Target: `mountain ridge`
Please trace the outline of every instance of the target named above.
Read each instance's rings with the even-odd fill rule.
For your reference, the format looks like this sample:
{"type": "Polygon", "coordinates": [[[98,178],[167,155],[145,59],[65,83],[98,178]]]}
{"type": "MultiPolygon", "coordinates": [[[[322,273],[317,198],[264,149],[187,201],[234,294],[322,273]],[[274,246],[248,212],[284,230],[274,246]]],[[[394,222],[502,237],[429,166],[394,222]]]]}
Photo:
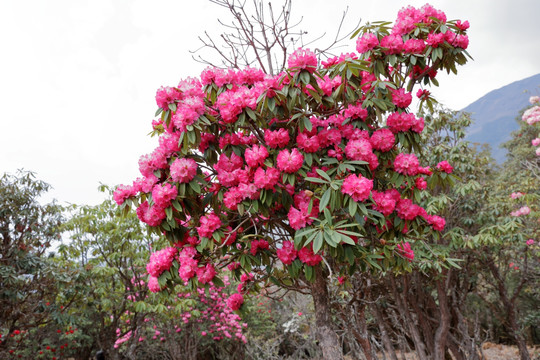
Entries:
{"type": "Polygon", "coordinates": [[[507,151],[499,146],[509,140],[511,132],[519,128],[519,124],[515,120],[523,109],[529,105],[529,96],[540,94],[540,72],[538,74],[516,81],[489,92],[460,111],[471,113],[471,117],[473,122],[467,131],[466,140],[475,143],[485,143],[490,144],[492,155],[498,163],[503,163],[507,151]]]}

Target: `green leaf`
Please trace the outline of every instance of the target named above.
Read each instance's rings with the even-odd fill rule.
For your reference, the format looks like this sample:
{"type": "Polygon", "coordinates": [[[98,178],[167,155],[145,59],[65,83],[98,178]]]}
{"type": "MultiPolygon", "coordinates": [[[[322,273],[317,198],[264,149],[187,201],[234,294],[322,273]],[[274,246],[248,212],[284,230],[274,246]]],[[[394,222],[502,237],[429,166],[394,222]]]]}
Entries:
{"type": "Polygon", "coordinates": [[[332,191],[329,187],[324,193],[320,200],[319,208],[319,212],[321,212],[325,209],[329,202],[331,195],[331,191],[332,191]]]}
{"type": "Polygon", "coordinates": [[[307,177],[304,179],[310,182],[323,184],[327,184],[328,182],[322,179],[318,178],[311,177],[307,177]]]}
{"type": "Polygon", "coordinates": [[[307,280],[311,282],[314,280],[314,270],[312,266],[309,266],[305,265],[304,268],[304,272],[307,280]]]}
{"type": "Polygon", "coordinates": [[[304,126],[307,131],[311,131],[312,129],[312,124],[309,118],[305,117],[303,117],[302,120],[304,126]]]}
{"type": "Polygon", "coordinates": [[[190,188],[191,188],[198,194],[200,194],[201,190],[201,188],[198,182],[196,181],[190,181],[189,184],[190,188]]]}
{"type": "Polygon", "coordinates": [[[349,214],[354,217],[358,208],[357,204],[351,197],[349,200],[349,214]]]}
{"type": "Polygon", "coordinates": [[[316,253],[322,248],[323,242],[323,236],[322,231],[319,231],[313,242],[313,252],[316,253]]]}
{"type": "Polygon", "coordinates": [[[329,182],[333,181],[332,180],[328,174],[324,171],[320,169],[316,169],[316,171],[318,174],[329,182]]]}

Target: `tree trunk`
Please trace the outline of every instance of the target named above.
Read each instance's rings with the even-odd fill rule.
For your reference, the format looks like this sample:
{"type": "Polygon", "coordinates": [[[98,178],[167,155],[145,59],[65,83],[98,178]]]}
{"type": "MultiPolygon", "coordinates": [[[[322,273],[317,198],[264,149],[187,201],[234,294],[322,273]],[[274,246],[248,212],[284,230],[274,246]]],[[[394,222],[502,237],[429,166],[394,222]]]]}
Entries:
{"type": "Polygon", "coordinates": [[[527,349],[525,340],[521,334],[516,318],[515,301],[524,283],[523,279],[514,292],[514,294],[511,299],[508,295],[504,280],[501,275],[498,268],[492,259],[488,259],[487,263],[489,268],[497,283],[497,288],[506,313],[506,318],[511,331],[510,331],[519,350],[521,360],[531,360],[530,355],[527,349]]]}
{"type": "Polygon", "coordinates": [[[402,299],[402,297],[398,291],[396,285],[395,280],[393,276],[389,276],[392,291],[394,295],[396,302],[397,307],[403,318],[405,322],[404,326],[408,326],[411,335],[415,346],[415,350],[419,360],[428,360],[425,349],[425,345],[421,338],[420,334],[405,303],[405,294],[402,299]]]}
{"type": "Polygon", "coordinates": [[[328,360],[343,360],[343,352],[337,335],[332,326],[329,298],[326,279],[320,266],[316,266],[315,280],[311,285],[312,295],[314,303],[316,324],[317,327],[316,332],[318,342],[323,354],[323,359],[328,360]]]}
{"type": "Polygon", "coordinates": [[[451,316],[448,304],[448,300],[445,287],[445,280],[451,276],[450,270],[446,277],[441,278],[440,280],[436,281],[437,291],[439,306],[439,325],[437,329],[435,334],[434,345],[434,360],[445,360],[446,343],[450,326],[450,316],[451,316]]]}
{"type": "Polygon", "coordinates": [[[386,328],[384,320],[380,310],[378,306],[375,302],[372,302],[372,308],[375,315],[381,336],[383,344],[389,356],[392,360],[398,360],[394,349],[386,328]]]}

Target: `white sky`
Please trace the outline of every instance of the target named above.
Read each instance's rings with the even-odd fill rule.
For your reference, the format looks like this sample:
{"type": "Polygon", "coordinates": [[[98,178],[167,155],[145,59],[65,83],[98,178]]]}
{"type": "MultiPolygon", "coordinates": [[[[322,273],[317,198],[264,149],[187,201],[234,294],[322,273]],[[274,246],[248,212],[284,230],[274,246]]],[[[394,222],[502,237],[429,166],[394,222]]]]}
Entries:
{"type": "MultiPolygon", "coordinates": [[[[156,89],[162,85],[175,86],[181,78],[199,75],[204,66],[192,60],[189,51],[200,47],[197,38],[205,30],[218,35],[217,18],[228,20],[228,12],[204,0],[48,0],[5,0],[0,4],[0,173],[13,172],[20,168],[36,171],[37,177],[50,183],[54,188],[45,199],[57,198],[61,203],[96,204],[104,198],[96,189],[100,182],[111,185],[130,182],[138,176],[138,158],[156,147],[156,140],[147,136],[156,107],[154,98],[156,89]]],[[[538,20],[540,0],[432,0],[431,5],[446,12],[449,19],[469,20],[471,24],[469,52],[476,60],[461,68],[457,76],[439,78],[442,87],[431,90],[442,103],[453,109],[460,109],[492,90],[540,72],[540,27],[538,20]]],[[[346,6],[350,7],[345,29],[353,27],[360,17],[363,21],[394,20],[399,9],[406,5],[421,6],[427,1],[367,0],[293,0],[293,18],[303,16],[302,28],[314,36],[327,32],[329,41],[346,6]]],[[[350,40],[350,47],[344,48],[343,52],[354,51],[354,40],[350,40]]]]}

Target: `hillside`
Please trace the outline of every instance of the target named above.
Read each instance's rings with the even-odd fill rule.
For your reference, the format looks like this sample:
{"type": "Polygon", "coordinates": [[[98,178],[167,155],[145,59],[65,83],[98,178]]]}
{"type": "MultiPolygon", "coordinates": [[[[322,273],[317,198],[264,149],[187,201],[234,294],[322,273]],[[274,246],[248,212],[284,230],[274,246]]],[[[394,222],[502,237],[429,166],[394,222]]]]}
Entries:
{"type": "Polygon", "coordinates": [[[521,110],[522,110],[529,104],[528,100],[531,95],[536,95],[540,94],[540,73],[536,75],[520,80],[490,92],[461,110],[463,111],[470,112],[474,121],[467,134],[467,141],[490,144],[493,156],[498,163],[502,163],[505,157],[506,151],[498,146],[510,139],[510,133],[518,128],[518,124],[515,120],[521,110]]]}

